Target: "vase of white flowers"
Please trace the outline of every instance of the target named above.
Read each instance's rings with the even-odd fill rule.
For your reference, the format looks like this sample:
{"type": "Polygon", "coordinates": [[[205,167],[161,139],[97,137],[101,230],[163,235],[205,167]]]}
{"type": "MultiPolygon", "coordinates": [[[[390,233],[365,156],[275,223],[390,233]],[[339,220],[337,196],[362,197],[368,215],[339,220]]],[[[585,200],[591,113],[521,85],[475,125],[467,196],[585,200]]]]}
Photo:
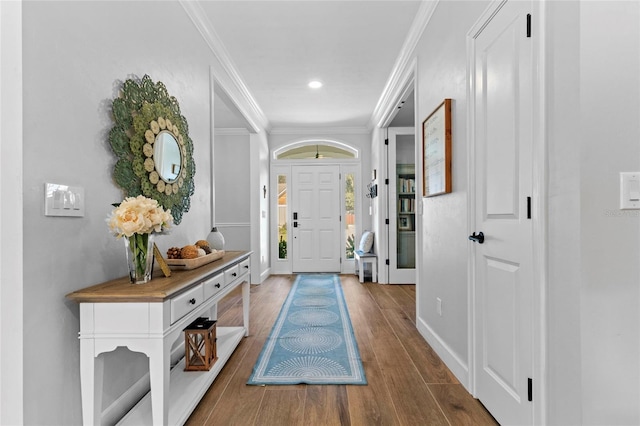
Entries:
{"type": "Polygon", "coordinates": [[[118,238],[124,237],[130,281],[136,284],[146,283],[151,279],[153,264],[153,240],[154,234],[164,232],[170,227],[173,220],[170,210],[165,211],[155,200],[140,195],[136,197],[128,197],[113,210],[107,221],[109,228],[118,238]]]}

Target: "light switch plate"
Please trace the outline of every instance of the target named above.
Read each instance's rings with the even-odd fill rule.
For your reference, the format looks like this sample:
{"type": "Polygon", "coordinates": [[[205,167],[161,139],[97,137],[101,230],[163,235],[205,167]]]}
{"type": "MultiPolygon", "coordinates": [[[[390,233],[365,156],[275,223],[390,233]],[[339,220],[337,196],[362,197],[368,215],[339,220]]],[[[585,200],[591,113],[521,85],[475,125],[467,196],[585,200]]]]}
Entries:
{"type": "Polygon", "coordinates": [[[620,209],[625,210],[636,209],[640,209],[640,172],[620,172],[620,209]]]}
{"type": "Polygon", "coordinates": [[[84,217],[85,203],[84,188],[79,186],[74,186],[50,183],[45,183],[45,216],[57,216],[80,217],[84,217]]]}

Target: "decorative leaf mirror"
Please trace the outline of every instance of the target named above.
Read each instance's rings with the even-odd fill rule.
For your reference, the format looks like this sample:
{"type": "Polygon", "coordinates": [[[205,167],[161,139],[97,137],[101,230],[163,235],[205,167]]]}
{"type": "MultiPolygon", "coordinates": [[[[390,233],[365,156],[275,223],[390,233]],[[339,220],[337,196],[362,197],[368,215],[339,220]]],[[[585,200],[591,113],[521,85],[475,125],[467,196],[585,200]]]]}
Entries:
{"type": "Polygon", "coordinates": [[[194,183],[195,165],[193,159],[193,144],[188,134],[188,125],[185,117],[181,115],[179,105],[175,97],[169,95],[162,81],[155,83],[146,75],[139,81],[129,79],[124,82],[120,96],[113,101],[112,110],[115,123],[109,134],[109,141],[113,151],[118,158],[113,173],[114,180],[123,189],[126,198],[141,195],[155,199],[166,209],[170,209],[176,225],[180,223],[183,214],[189,210],[191,197],[194,193],[194,183]]]}

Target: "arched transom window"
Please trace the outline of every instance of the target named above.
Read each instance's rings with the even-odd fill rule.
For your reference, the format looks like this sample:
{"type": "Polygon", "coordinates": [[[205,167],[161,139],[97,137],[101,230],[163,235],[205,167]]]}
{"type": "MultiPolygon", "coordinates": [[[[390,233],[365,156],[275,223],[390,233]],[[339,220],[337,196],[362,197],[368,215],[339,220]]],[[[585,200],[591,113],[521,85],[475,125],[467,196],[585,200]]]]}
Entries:
{"type": "Polygon", "coordinates": [[[358,151],[350,146],[339,142],[322,140],[316,141],[302,141],[289,144],[275,150],[273,154],[274,158],[278,160],[287,159],[291,160],[310,159],[353,159],[358,158],[358,151]]]}

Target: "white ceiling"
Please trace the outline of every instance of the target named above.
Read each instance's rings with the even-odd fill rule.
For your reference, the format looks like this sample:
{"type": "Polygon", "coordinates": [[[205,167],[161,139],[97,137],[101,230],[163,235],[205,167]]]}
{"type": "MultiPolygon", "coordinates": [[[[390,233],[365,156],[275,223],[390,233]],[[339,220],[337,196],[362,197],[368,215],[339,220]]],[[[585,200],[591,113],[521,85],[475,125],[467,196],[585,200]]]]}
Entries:
{"type": "MultiPolygon", "coordinates": [[[[227,51],[236,69],[253,97],[266,116],[272,129],[334,127],[366,128],[394,66],[421,2],[416,0],[358,0],[336,1],[327,0],[247,1],[204,0],[199,3],[227,51]],[[325,83],[321,89],[313,90],[306,86],[311,79],[317,79],[325,83]]],[[[236,112],[227,110],[224,105],[215,111],[217,127],[244,127],[236,112]]]]}

